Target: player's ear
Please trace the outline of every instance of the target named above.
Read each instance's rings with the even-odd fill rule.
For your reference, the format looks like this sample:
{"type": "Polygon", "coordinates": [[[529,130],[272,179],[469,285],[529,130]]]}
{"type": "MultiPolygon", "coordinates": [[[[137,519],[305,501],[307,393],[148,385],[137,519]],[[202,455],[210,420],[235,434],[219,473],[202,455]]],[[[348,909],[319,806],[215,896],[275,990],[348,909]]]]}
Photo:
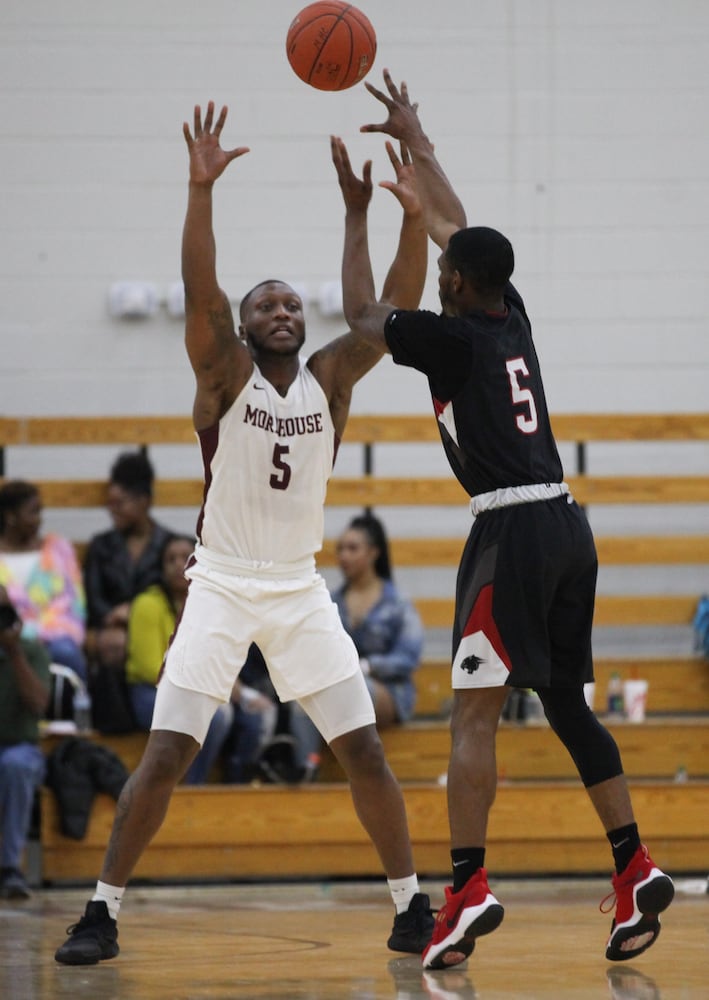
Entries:
{"type": "Polygon", "coordinates": [[[242,341],[246,342],[247,338],[247,334],[245,326],[243,324],[239,324],[238,329],[238,336],[242,341]]]}
{"type": "Polygon", "coordinates": [[[456,295],[459,295],[463,289],[464,283],[464,279],[462,275],[459,270],[454,270],[452,274],[451,284],[453,290],[456,295]]]}

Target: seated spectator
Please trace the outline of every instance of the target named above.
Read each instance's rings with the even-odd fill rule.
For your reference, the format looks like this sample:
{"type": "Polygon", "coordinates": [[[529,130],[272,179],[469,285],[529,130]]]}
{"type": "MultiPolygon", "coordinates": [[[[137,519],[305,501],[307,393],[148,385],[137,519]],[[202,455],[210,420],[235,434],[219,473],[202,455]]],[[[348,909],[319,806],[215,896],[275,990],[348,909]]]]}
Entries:
{"type": "Polygon", "coordinates": [[[264,659],[258,647],[252,643],[232,693],[232,703],[234,707],[234,717],[231,730],[221,749],[223,764],[223,779],[225,783],[246,783],[253,779],[263,778],[258,764],[262,749],[270,743],[279,726],[288,724],[287,706],[280,703],[268,673],[264,659]]]}
{"type": "Polygon", "coordinates": [[[94,536],[88,546],[84,569],[89,631],[87,642],[90,659],[90,683],[94,705],[94,723],[99,730],[106,732],[124,731],[132,727],[125,688],[125,665],[128,619],[131,602],[136,595],[158,581],[161,573],[160,553],[170,531],[155,521],[151,515],[154,475],[152,464],[142,452],[120,454],[112,467],[107,492],[107,508],[113,522],[112,529],[94,536]]]}
{"type": "Polygon", "coordinates": [[[184,783],[189,785],[204,784],[219,760],[222,764],[221,780],[225,783],[245,784],[250,782],[253,776],[253,769],[261,743],[263,722],[262,707],[267,707],[262,695],[248,690],[237,680],[233,687],[230,701],[217,709],[202,747],[190,766],[184,778],[184,783]]]}
{"type": "MultiPolygon", "coordinates": [[[[188,586],[183,570],[194,549],[194,538],[176,534],[167,536],[160,555],[161,575],[158,581],[136,596],[131,605],[127,633],[126,677],[132,709],[138,728],[150,730],[156,693],[156,686],[165,653],[184,605],[188,586]]],[[[215,714],[203,746],[184,777],[187,784],[201,784],[205,781],[228,744],[229,780],[242,782],[251,778],[247,766],[255,755],[260,741],[261,721],[256,711],[243,708],[241,702],[246,700],[246,689],[237,681],[230,702],[220,707],[215,714]]],[[[257,707],[252,696],[249,703],[253,710],[257,707]]]]}
{"type": "Polygon", "coordinates": [[[29,481],[13,480],[5,483],[0,489],[0,584],[4,586],[22,621],[22,638],[40,640],[48,651],[51,661],[71,668],[86,682],[87,668],[83,648],[86,632],[86,607],[81,572],[73,544],[59,535],[52,533],[42,534],[42,504],[39,489],[29,481]]]}
{"type": "Polygon", "coordinates": [[[21,865],[28,837],[35,794],[44,779],[46,758],[39,746],[39,721],[46,713],[50,692],[49,656],[42,642],[21,638],[22,622],[9,599],[7,590],[0,586],[0,891],[0,897],[6,899],[26,899],[31,895],[21,865]]]}
{"type": "MultiPolygon", "coordinates": [[[[377,725],[379,729],[407,721],[413,715],[416,694],[413,675],[419,664],[423,647],[423,626],[413,604],[401,595],[392,580],[388,541],[382,522],[372,515],[360,515],[351,521],[337,542],[338,564],[344,578],[342,585],[331,594],[344,626],[352,638],[360,656],[360,662],[375,708],[377,725]]],[[[299,706],[294,703],[291,718],[291,730],[297,741],[297,762],[305,774],[312,773],[319,755],[321,744],[315,727],[299,706]]]]}
{"type": "Polygon", "coordinates": [[[132,709],[138,728],[146,731],[150,729],[156,693],[156,686],[165,653],[184,605],[188,584],[183,570],[194,549],[194,539],[185,535],[167,535],[159,555],[160,574],[158,580],[135,597],[130,605],[127,633],[126,677],[132,709]]]}

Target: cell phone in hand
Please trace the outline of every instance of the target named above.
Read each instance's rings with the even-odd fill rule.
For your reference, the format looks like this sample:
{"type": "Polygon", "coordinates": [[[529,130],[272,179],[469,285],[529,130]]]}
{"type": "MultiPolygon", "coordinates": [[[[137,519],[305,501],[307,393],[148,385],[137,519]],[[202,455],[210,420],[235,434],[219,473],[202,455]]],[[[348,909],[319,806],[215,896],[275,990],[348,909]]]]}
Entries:
{"type": "Polygon", "coordinates": [[[6,604],[0,604],[0,631],[8,629],[15,625],[20,619],[14,607],[10,604],[4,603],[6,604]]]}

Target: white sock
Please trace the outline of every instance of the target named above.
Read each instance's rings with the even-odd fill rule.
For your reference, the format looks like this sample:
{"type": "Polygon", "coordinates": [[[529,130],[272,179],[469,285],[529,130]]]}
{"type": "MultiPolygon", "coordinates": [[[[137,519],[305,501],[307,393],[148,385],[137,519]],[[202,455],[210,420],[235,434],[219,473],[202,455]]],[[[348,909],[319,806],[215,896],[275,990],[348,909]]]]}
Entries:
{"type": "Polygon", "coordinates": [[[123,896],[126,887],[118,887],[97,881],[96,888],[92,901],[97,901],[101,900],[105,902],[108,909],[109,915],[112,919],[117,920],[123,896]]]}
{"type": "Polygon", "coordinates": [[[414,895],[419,892],[419,885],[417,875],[415,874],[407,877],[398,879],[387,879],[393,902],[395,906],[397,914],[407,911],[411,900],[414,895]]]}

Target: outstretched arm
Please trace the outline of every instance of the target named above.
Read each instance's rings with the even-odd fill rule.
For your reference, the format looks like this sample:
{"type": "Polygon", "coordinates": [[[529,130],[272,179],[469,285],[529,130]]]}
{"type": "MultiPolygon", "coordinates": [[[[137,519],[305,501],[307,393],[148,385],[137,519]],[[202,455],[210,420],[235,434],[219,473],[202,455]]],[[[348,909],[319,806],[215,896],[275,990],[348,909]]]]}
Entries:
{"type": "MultiPolygon", "coordinates": [[[[377,360],[387,351],[384,335],[384,320],[391,310],[391,304],[377,303],[369,249],[367,215],[368,200],[363,203],[352,195],[352,191],[357,189],[357,179],[353,173],[345,145],[340,138],[333,137],[331,141],[333,158],[346,207],[345,220],[345,230],[342,265],[343,307],[346,320],[355,333],[377,353],[377,360]]],[[[392,271],[397,271],[394,263],[387,276],[384,288],[391,290],[392,271]]],[[[364,177],[368,176],[370,164],[365,164],[364,177]]]]}
{"type": "MultiPolygon", "coordinates": [[[[396,255],[388,271],[379,301],[387,304],[381,313],[389,313],[393,305],[413,310],[419,305],[425,282],[427,257],[427,238],[414,170],[408,150],[402,142],[400,158],[396,153],[392,144],[387,141],[386,148],[395,173],[395,180],[380,181],[380,186],[392,192],[398,199],[404,211],[396,255]]],[[[331,150],[346,208],[345,225],[345,240],[342,269],[344,312],[348,319],[364,301],[375,303],[376,296],[369,251],[367,213],[371,192],[371,161],[364,164],[362,181],[354,175],[345,143],[337,137],[331,137],[331,150]]],[[[382,337],[372,340],[382,351],[386,348],[382,337]]]]}
{"type": "Polygon", "coordinates": [[[379,124],[362,125],[362,132],[383,132],[404,142],[409,148],[416,171],[416,178],[428,232],[433,241],[444,250],[452,233],[466,226],[465,211],[450,182],[435,156],[433,146],[423,131],[417,112],[418,105],[410,103],[406,82],[397,89],[387,69],[383,74],[388,95],[365,82],[366,87],[372,95],[384,104],[388,112],[388,120],[379,124]]]}
{"type": "Polygon", "coordinates": [[[228,151],[222,149],[219,139],[227,117],[227,108],[223,107],[213,128],[214,104],[209,102],[203,125],[200,106],[194,108],[194,136],[186,122],[182,127],[189,153],[189,187],[188,202],[182,237],[182,273],[185,289],[186,324],[185,331],[186,349],[197,380],[197,391],[194,410],[195,425],[198,430],[210,426],[221,416],[250,372],[251,365],[250,356],[236,336],[231,308],[227,297],[218,284],[216,272],[216,248],[212,219],[212,191],[214,183],[232,160],[249,151],[245,146],[228,151]]]}
{"type": "MultiPolygon", "coordinates": [[[[368,247],[367,212],[372,193],[371,162],[365,162],[361,179],[354,174],[345,145],[340,138],[331,137],[331,151],[345,203],[345,246],[343,256],[343,302],[346,319],[356,314],[360,299],[376,304],[376,295],[368,247]]],[[[397,253],[385,281],[383,293],[391,301],[376,306],[384,318],[392,309],[392,302],[414,309],[419,303],[425,281],[427,238],[412,165],[406,152],[399,158],[388,143],[389,156],[395,171],[395,181],[381,183],[396,196],[404,211],[397,253]]],[[[381,330],[358,323],[356,330],[336,339],[313,355],[309,363],[329,399],[331,412],[338,434],[344,430],[353,385],[374,366],[386,351],[382,319],[381,330]]]]}
{"type": "Polygon", "coordinates": [[[387,141],[386,149],[395,174],[395,181],[385,180],[380,182],[379,186],[393,193],[402,206],[403,215],[397,252],[385,280],[380,298],[381,302],[389,303],[405,309],[417,309],[420,303],[426,279],[428,239],[424,216],[416,182],[416,175],[406,143],[400,143],[401,156],[397,155],[392,143],[387,141]]]}

